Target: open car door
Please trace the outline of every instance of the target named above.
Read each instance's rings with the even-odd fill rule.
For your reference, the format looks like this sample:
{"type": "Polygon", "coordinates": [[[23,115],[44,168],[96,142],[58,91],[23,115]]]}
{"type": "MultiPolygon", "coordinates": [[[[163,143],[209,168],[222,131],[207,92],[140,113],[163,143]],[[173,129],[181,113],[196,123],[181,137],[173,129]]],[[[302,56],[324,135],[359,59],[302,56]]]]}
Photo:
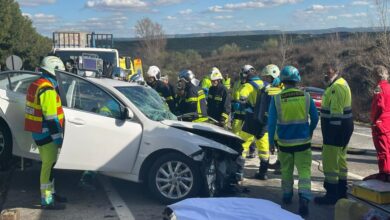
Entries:
{"type": "Polygon", "coordinates": [[[103,89],[88,81],[83,78],[67,73],[57,72],[57,76],[59,84],[61,96],[63,103],[65,118],[65,124],[64,141],[55,168],[62,169],[85,170],[130,173],[138,153],[142,132],[142,127],[139,123],[135,122],[130,119],[124,120],[120,119],[121,117],[120,103],[113,97],[103,89]]]}

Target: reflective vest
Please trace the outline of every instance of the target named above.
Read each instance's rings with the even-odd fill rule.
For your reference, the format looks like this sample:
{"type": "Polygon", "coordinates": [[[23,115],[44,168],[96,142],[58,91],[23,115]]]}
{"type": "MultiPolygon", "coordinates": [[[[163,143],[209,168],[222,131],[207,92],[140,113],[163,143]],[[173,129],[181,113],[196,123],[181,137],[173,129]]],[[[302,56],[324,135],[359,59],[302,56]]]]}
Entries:
{"type": "Polygon", "coordinates": [[[244,87],[244,83],[243,85],[240,80],[239,80],[235,82],[232,89],[232,111],[234,114],[234,120],[244,120],[245,118],[245,111],[244,107],[246,106],[242,106],[240,102],[240,92],[243,87],[244,87]]]}
{"type": "Polygon", "coordinates": [[[212,83],[209,75],[208,75],[204,77],[201,82],[201,86],[203,90],[205,95],[207,96],[208,94],[209,89],[212,85],[212,83]]]}
{"type": "Polygon", "coordinates": [[[227,78],[226,81],[224,78],[222,81],[224,86],[229,90],[231,87],[231,78],[227,78]]]}
{"type": "MultiPolygon", "coordinates": [[[[25,120],[25,130],[28,131],[38,133],[43,133],[43,125],[44,117],[42,111],[42,107],[39,96],[47,89],[55,89],[52,84],[48,79],[43,78],[39,78],[39,79],[33,82],[29,87],[27,93],[26,99],[25,120]]],[[[57,108],[56,118],[58,117],[61,127],[63,127],[63,123],[64,115],[60,98],[57,92],[56,103],[49,103],[52,104],[56,104],[57,108]]],[[[45,118],[46,120],[50,120],[52,118],[45,118]]]]}
{"type": "Polygon", "coordinates": [[[277,114],[277,136],[278,144],[282,147],[293,147],[298,145],[302,145],[309,144],[311,141],[309,123],[309,117],[310,102],[311,98],[309,94],[300,90],[295,88],[293,88],[284,90],[279,94],[274,97],[277,114]]]}
{"type": "Polygon", "coordinates": [[[264,82],[258,78],[254,78],[250,80],[248,81],[250,82],[245,83],[243,88],[240,91],[240,102],[244,104],[245,102],[246,106],[246,109],[247,113],[253,113],[253,109],[256,103],[257,93],[263,88],[264,84],[264,82]]]}
{"type": "Polygon", "coordinates": [[[339,77],[330,84],[326,89],[322,98],[321,111],[321,125],[323,136],[323,144],[329,145],[343,147],[347,146],[354,129],[353,124],[353,118],[351,105],[352,103],[351,92],[348,84],[343,78],[339,77]]]}

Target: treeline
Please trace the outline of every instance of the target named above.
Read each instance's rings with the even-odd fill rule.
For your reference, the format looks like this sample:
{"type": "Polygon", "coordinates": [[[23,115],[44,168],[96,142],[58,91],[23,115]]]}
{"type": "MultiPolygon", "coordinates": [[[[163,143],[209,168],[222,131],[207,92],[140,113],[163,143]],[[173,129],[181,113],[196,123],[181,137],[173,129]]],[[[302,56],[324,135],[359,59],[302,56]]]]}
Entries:
{"type": "Polygon", "coordinates": [[[46,55],[50,52],[52,45],[51,40],[38,34],[32,24],[32,22],[27,16],[23,16],[18,3],[14,0],[0,0],[0,70],[5,70],[5,61],[7,57],[14,54],[22,58],[24,62],[23,69],[33,69],[39,64],[41,57],[46,55]]]}

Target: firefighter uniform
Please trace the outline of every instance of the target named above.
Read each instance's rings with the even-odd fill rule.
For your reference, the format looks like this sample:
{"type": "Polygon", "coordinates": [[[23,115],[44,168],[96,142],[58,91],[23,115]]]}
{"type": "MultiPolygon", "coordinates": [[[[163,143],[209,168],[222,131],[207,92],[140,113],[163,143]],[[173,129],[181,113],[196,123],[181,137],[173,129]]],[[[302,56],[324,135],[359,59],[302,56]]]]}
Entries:
{"type": "Polygon", "coordinates": [[[333,204],[341,197],[346,197],[347,185],[347,146],[351,137],[354,128],[352,115],[351,102],[351,93],[349,85],[343,78],[338,76],[326,89],[322,98],[321,113],[321,124],[323,140],[323,147],[322,152],[324,175],[325,175],[324,186],[327,192],[325,196],[315,198],[316,203],[321,204],[333,204]]]}
{"type": "Polygon", "coordinates": [[[64,115],[60,98],[58,92],[57,84],[56,80],[47,74],[43,74],[42,77],[33,82],[27,90],[25,116],[25,130],[32,132],[32,136],[35,142],[38,147],[42,162],[40,177],[41,199],[41,203],[43,207],[54,205],[54,180],[52,176],[52,169],[57,159],[58,149],[61,146],[63,138],[63,127],[64,115]]]}
{"type": "Polygon", "coordinates": [[[209,94],[207,98],[207,103],[208,107],[207,110],[208,116],[220,122],[222,123],[220,124],[226,125],[228,121],[230,112],[231,104],[231,99],[226,87],[222,84],[220,83],[219,82],[217,86],[211,86],[209,92],[209,94]]]}
{"type": "Polygon", "coordinates": [[[375,88],[373,100],[371,106],[372,137],[377,153],[379,173],[383,173],[390,174],[390,85],[387,80],[381,80],[376,88],[375,88]]]}
{"type": "Polygon", "coordinates": [[[148,81],[148,85],[152,87],[154,90],[158,92],[160,96],[164,98],[168,105],[170,110],[173,112],[175,110],[176,102],[175,104],[174,94],[171,92],[169,87],[161,81],[160,80],[156,80],[150,83],[148,81]]]}
{"type": "Polygon", "coordinates": [[[311,140],[313,132],[317,125],[318,121],[318,114],[314,103],[309,94],[295,88],[283,89],[281,93],[273,97],[270,104],[268,124],[269,132],[269,141],[270,145],[274,146],[274,136],[276,135],[278,143],[279,149],[278,157],[281,163],[283,200],[285,202],[291,202],[293,194],[293,185],[294,181],[293,177],[294,165],[297,167],[299,179],[298,188],[300,198],[311,199],[311,140]],[[309,114],[310,116],[310,125],[309,122],[309,114]]]}
{"type": "Polygon", "coordinates": [[[204,92],[200,87],[196,86],[191,83],[187,83],[185,88],[184,91],[184,95],[181,99],[178,104],[178,110],[179,114],[183,114],[194,113],[194,117],[191,117],[191,121],[196,122],[204,122],[208,120],[207,115],[207,107],[206,100],[204,92]]]}
{"type": "MultiPolygon", "coordinates": [[[[251,78],[248,82],[243,85],[239,92],[239,96],[240,108],[241,112],[245,111],[243,121],[247,118],[250,118],[254,113],[254,109],[256,101],[257,95],[257,91],[261,89],[264,85],[262,80],[256,76],[251,78]]],[[[250,144],[255,140],[255,136],[247,132],[240,132],[240,136],[244,139],[245,143],[243,145],[243,157],[246,157],[246,155],[249,151],[250,144]]],[[[269,157],[268,147],[268,138],[265,134],[264,137],[255,141],[257,148],[261,150],[259,154],[263,154],[264,158],[269,157]]],[[[251,130],[251,128],[248,129],[251,130]]]]}

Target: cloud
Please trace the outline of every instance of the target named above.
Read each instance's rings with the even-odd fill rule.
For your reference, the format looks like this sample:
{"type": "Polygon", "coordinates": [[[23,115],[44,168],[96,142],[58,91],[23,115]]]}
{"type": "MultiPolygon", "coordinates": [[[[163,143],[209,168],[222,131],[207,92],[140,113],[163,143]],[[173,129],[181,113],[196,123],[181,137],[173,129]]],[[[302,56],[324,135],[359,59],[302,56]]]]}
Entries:
{"type": "Polygon", "coordinates": [[[217,25],[213,22],[205,22],[201,21],[197,23],[199,26],[206,28],[212,29],[216,29],[217,27],[217,25]]]}
{"type": "Polygon", "coordinates": [[[236,10],[252,9],[270,7],[274,7],[287,4],[293,4],[303,1],[301,0],[252,0],[254,1],[250,1],[238,3],[230,3],[226,4],[223,6],[217,5],[209,7],[208,10],[210,12],[226,12],[236,10]]]}
{"type": "Polygon", "coordinates": [[[172,16],[167,16],[166,19],[169,20],[173,20],[178,19],[176,17],[172,16]]]}
{"type": "Polygon", "coordinates": [[[370,2],[366,1],[354,1],[350,4],[353,5],[370,5],[370,2]]]}
{"type": "Polygon", "coordinates": [[[230,19],[234,17],[230,15],[226,15],[224,16],[216,16],[213,18],[220,20],[230,19]]]}
{"type": "Polygon", "coordinates": [[[33,15],[28,13],[23,13],[22,15],[27,17],[33,21],[34,26],[38,26],[41,25],[54,23],[58,21],[58,18],[56,16],[49,14],[40,13],[34,14],[33,15]]]}
{"type": "Polygon", "coordinates": [[[182,2],[182,0],[158,0],[154,2],[154,4],[159,5],[166,5],[173,4],[177,4],[182,2]]]}
{"type": "Polygon", "coordinates": [[[187,15],[192,13],[192,9],[185,9],[187,10],[183,10],[179,11],[179,14],[183,15],[187,15]]]}
{"type": "Polygon", "coordinates": [[[325,5],[315,4],[304,10],[306,14],[319,13],[326,12],[333,9],[338,9],[346,7],[343,5],[325,5]]]}
{"type": "Polygon", "coordinates": [[[367,13],[361,12],[363,13],[357,13],[353,14],[347,13],[349,14],[341,14],[340,17],[347,18],[352,18],[363,17],[367,17],[367,13]]]}
{"type": "Polygon", "coordinates": [[[336,20],[339,18],[336,16],[327,16],[327,20],[336,20]]]}
{"type": "Polygon", "coordinates": [[[42,5],[53,4],[57,1],[55,0],[18,0],[18,2],[21,6],[32,7],[38,6],[42,5]]]}
{"type": "Polygon", "coordinates": [[[256,24],[256,27],[262,27],[266,26],[266,23],[262,22],[260,22],[256,24]]]}
{"type": "Polygon", "coordinates": [[[145,8],[149,5],[145,2],[140,0],[89,0],[85,3],[85,7],[89,8],[100,9],[112,9],[116,10],[121,9],[130,9],[145,8]]]}

